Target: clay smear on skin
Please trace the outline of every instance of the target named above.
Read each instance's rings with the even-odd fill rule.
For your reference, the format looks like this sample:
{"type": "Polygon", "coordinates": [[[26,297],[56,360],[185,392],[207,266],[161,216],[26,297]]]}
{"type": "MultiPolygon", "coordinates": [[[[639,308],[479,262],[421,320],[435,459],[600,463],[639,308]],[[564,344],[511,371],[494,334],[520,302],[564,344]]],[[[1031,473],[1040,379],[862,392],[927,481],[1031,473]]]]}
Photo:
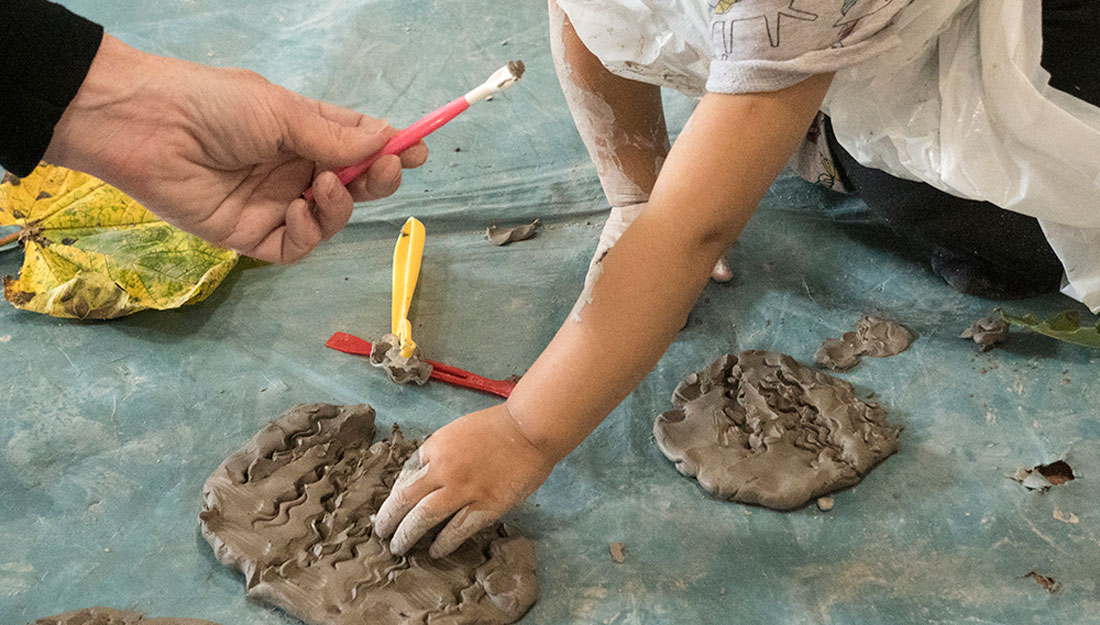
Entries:
{"type": "Polygon", "coordinates": [[[633,134],[617,123],[614,110],[601,95],[579,84],[571,64],[566,58],[564,12],[554,4],[550,11],[551,46],[562,91],[570,107],[574,122],[596,167],[598,175],[606,196],[612,206],[623,206],[649,201],[648,181],[637,178],[642,172],[633,175],[623,167],[623,156],[631,152],[653,152],[659,155],[655,163],[658,172],[669,149],[668,134],[651,127],[649,134],[633,134]]]}
{"type": "Polygon", "coordinates": [[[430,620],[428,615],[448,614],[448,623],[510,624],[521,618],[539,597],[534,545],[514,528],[498,523],[481,531],[447,557],[433,560],[426,552],[436,533],[430,533],[404,557],[396,557],[374,532],[374,516],[389,493],[403,465],[419,444],[405,439],[395,425],[390,438],[370,444],[375,434],[374,411],[368,406],[312,405],[297,405],[267,426],[219,466],[203,487],[201,530],[222,563],[244,574],[248,596],[277,607],[311,625],[418,624],[430,620]]]}
{"type": "Polygon", "coordinates": [[[591,265],[584,284],[582,291],[570,313],[569,319],[577,323],[582,322],[581,314],[585,306],[593,302],[593,296],[594,289],[599,280],[603,270],[603,258],[599,258],[591,265]]]}
{"type": "Polygon", "coordinates": [[[748,351],[722,357],[700,372],[688,376],[674,389],[672,409],[658,416],[653,427],[657,445],[682,474],[696,478],[701,486],[719,498],[783,510],[797,508],[819,497],[858,483],[873,467],[898,450],[900,428],[887,423],[881,406],[858,399],[850,383],[805,366],[784,354],[761,351],[748,351]]]}
{"type": "Polygon", "coordinates": [[[143,613],[130,610],[121,610],[105,607],[94,607],[62,613],[52,616],[36,619],[33,625],[218,625],[209,621],[183,618],[147,618],[143,613]]]}

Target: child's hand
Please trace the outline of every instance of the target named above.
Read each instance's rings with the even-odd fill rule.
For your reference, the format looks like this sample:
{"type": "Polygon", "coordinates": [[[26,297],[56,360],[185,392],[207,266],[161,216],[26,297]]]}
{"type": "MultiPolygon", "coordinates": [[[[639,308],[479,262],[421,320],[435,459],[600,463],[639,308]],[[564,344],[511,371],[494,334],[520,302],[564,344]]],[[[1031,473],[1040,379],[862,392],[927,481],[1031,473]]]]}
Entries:
{"type": "Polygon", "coordinates": [[[500,405],[461,417],[432,434],[407,463],[398,477],[391,493],[377,513],[375,531],[383,538],[393,537],[390,546],[392,554],[403,555],[430,529],[451,517],[430,547],[429,556],[439,558],[448,555],[470,536],[489,525],[536,490],[549,475],[557,459],[543,452],[526,438],[505,406],[500,405]]]}

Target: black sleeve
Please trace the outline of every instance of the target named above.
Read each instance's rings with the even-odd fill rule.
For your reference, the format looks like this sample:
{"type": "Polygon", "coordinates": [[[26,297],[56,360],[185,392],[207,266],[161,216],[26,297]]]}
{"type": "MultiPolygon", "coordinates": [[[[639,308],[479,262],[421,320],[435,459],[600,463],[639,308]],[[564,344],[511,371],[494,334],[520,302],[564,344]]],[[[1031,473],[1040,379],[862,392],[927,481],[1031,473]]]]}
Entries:
{"type": "Polygon", "coordinates": [[[34,169],[49,145],[54,127],[80,87],[98,50],[103,34],[102,27],[70,12],[62,6],[43,0],[0,0],[0,166],[19,176],[26,176],[34,169]]]}

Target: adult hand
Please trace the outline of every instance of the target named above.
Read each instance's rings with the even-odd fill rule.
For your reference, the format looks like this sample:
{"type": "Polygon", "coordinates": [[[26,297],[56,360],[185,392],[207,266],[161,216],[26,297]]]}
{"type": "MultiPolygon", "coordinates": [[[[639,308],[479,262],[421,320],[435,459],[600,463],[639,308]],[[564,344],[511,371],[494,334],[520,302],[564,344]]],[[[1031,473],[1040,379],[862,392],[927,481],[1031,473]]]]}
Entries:
{"type": "Polygon", "coordinates": [[[347,225],[354,203],[391,195],[400,184],[402,167],[417,167],[425,161],[428,150],[421,142],[398,156],[385,156],[345,189],[330,170],[356,163],[379,150],[395,131],[382,121],[292,93],[246,70],[211,68],[183,61],[144,54],[106,35],[84,83],[57,125],[45,160],[94,174],[125,191],[168,222],[216,244],[259,259],[291,264],[347,225]],[[316,204],[309,204],[299,196],[313,184],[316,204]]]}
{"type": "Polygon", "coordinates": [[[556,461],[538,448],[525,437],[506,407],[502,404],[464,416],[433,433],[406,464],[376,517],[375,531],[383,538],[393,537],[389,548],[396,555],[403,555],[429,530],[450,518],[428,550],[432,558],[445,557],[476,532],[488,526],[535,491],[549,475],[556,461]]]}

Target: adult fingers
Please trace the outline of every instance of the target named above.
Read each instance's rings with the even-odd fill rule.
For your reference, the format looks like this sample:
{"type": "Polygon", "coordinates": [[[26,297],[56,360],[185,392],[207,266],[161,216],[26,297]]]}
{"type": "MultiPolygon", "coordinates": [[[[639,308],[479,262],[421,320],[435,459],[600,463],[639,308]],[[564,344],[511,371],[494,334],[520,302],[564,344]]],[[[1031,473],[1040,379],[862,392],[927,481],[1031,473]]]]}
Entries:
{"type": "Polygon", "coordinates": [[[407,169],[416,168],[424,164],[429,154],[429,150],[423,141],[422,140],[400,153],[401,166],[407,169]]]}
{"type": "Polygon", "coordinates": [[[332,105],[328,105],[293,94],[287,101],[283,118],[283,148],[306,159],[332,166],[351,165],[380,150],[392,133],[386,130],[385,122],[345,124],[333,119],[332,105]]]}
{"type": "Polygon", "coordinates": [[[354,201],[351,195],[339,181],[338,177],[333,172],[323,172],[316,179],[313,186],[316,205],[315,214],[321,229],[321,238],[326,241],[346,226],[351,216],[354,205],[354,201]]]}
{"type": "Polygon", "coordinates": [[[435,489],[426,478],[429,470],[428,462],[423,464],[419,448],[406,462],[393,487],[390,494],[383,503],[375,517],[374,532],[382,538],[388,538],[393,535],[402,519],[418,502],[435,489]]]}
{"type": "Polygon", "coordinates": [[[320,115],[329,120],[345,126],[357,126],[381,131],[388,134],[392,134],[397,131],[388,125],[387,120],[368,116],[357,111],[323,101],[313,100],[299,94],[293,93],[298,97],[315,104],[320,115]]]}
{"type": "Polygon", "coordinates": [[[403,519],[394,534],[390,544],[390,550],[392,554],[399,556],[403,555],[416,544],[425,533],[451,516],[463,504],[449,501],[443,490],[436,490],[419,501],[403,519]]]}
{"type": "Polygon", "coordinates": [[[308,254],[321,241],[321,227],[312,214],[306,201],[300,198],[291,202],[286,212],[285,224],[273,230],[256,245],[248,249],[238,250],[244,254],[262,260],[287,264],[295,262],[308,254]]]}
{"type": "Polygon", "coordinates": [[[468,504],[456,514],[440,532],[430,547],[429,552],[430,558],[443,558],[450,554],[469,538],[479,531],[492,524],[500,515],[486,510],[473,510],[468,504]]]}
{"type": "MultiPolygon", "coordinates": [[[[380,131],[387,139],[398,131],[387,124],[387,120],[373,118],[355,111],[324,102],[317,102],[320,113],[325,118],[345,126],[357,126],[380,131]]],[[[401,167],[407,169],[415,168],[423,165],[429,154],[426,144],[422,141],[418,142],[400,153],[401,167]]]]}
{"type": "Polygon", "coordinates": [[[348,188],[353,198],[357,201],[368,201],[382,198],[393,194],[400,185],[402,177],[401,161],[397,156],[387,155],[380,158],[362,175],[350,183],[348,188]]]}

